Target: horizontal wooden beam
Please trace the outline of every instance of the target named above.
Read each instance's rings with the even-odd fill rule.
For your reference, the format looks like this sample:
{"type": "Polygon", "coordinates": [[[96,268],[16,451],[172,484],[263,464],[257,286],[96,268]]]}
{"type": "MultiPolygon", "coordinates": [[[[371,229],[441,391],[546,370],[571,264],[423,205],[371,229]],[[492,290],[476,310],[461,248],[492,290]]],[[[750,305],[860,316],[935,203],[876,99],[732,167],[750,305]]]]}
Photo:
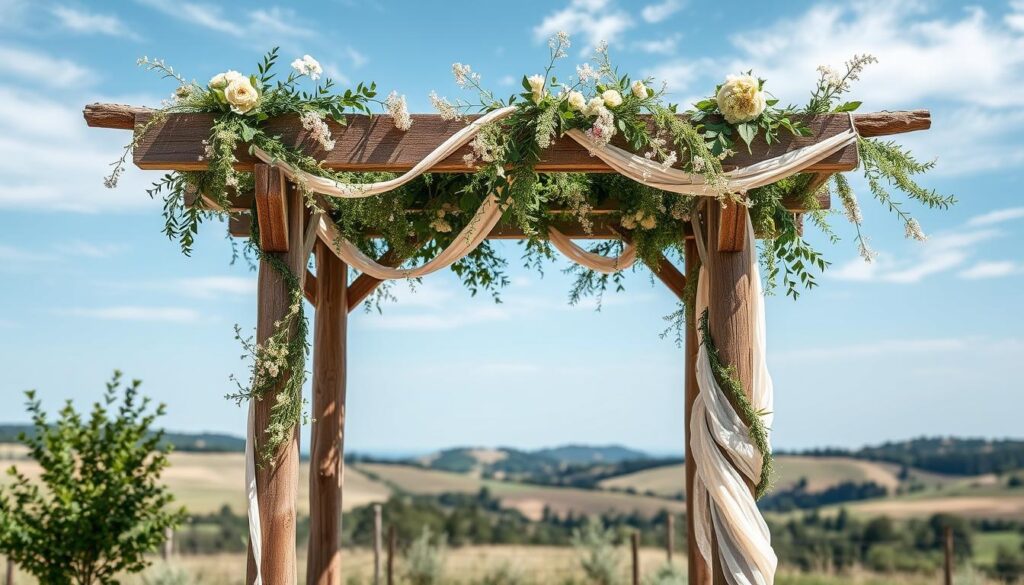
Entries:
{"type": "MultiPolygon", "coordinates": [[[[413,125],[406,133],[396,129],[388,116],[349,115],[346,127],[328,121],[336,141],[335,149],[328,151],[321,149],[295,117],[276,118],[266,122],[266,131],[280,136],[283,142],[323,161],[327,168],[342,170],[404,172],[419,162],[442,141],[464,126],[464,122],[443,120],[437,115],[412,115],[413,125]]],[[[156,170],[201,170],[206,168],[202,141],[208,138],[214,116],[210,114],[169,114],[167,119],[151,128],[135,148],[134,161],[140,168],[156,170]]],[[[785,133],[780,134],[780,142],[770,148],[761,141],[756,141],[753,154],[743,149],[727,161],[729,167],[745,166],[830,137],[851,127],[848,114],[826,114],[806,119],[813,135],[806,137],[794,137],[785,133]]],[[[568,137],[562,137],[552,143],[537,166],[538,172],[610,172],[610,168],[568,137]]],[[[884,112],[854,115],[853,122],[863,136],[876,136],[921,130],[930,127],[930,113],[922,110],[911,112],[884,112]]],[[[89,126],[131,129],[144,122],[152,115],[151,111],[122,105],[94,104],[86,107],[84,114],[89,126]]],[[[857,165],[857,150],[852,145],[809,168],[808,172],[838,172],[852,170],[857,165]]],[[[435,172],[470,172],[461,157],[468,152],[468,147],[459,150],[433,168],[435,172]]],[[[255,160],[243,146],[237,153],[239,170],[251,170],[255,160]]]]}

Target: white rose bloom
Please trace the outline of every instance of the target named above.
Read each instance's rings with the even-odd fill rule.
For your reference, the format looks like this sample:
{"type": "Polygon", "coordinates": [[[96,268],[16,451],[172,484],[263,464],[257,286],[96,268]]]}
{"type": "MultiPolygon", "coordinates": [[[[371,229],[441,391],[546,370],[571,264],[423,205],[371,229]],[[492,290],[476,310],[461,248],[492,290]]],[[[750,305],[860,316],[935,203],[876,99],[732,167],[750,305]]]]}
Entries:
{"type": "Polygon", "coordinates": [[[545,81],[545,77],[541,75],[533,75],[528,78],[528,82],[531,88],[533,103],[539,103],[544,96],[545,92],[544,89],[545,81]]]}
{"type": "Polygon", "coordinates": [[[215,75],[209,82],[209,87],[216,89],[223,89],[232,82],[243,77],[238,71],[231,70],[215,75]]]}
{"type": "Polygon", "coordinates": [[[615,108],[622,104],[623,100],[621,94],[616,90],[610,89],[603,92],[601,96],[603,100],[604,105],[610,108],[615,108]]]}
{"type": "Polygon", "coordinates": [[[291,65],[294,70],[301,75],[307,75],[313,80],[319,79],[323,71],[322,67],[318,61],[309,55],[308,54],[299,59],[294,60],[291,65]]]}
{"type": "Polygon", "coordinates": [[[760,89],[758,80],[750,75],[729,75],[717,94],[716,99],[719,109],[727,121],[732,124],[748,122],[757,118],[766,109],[766,97],[760,89]]]}
{"type": "Polygon", "coordinates": [[[578,91],[569,92],[567,100],[570,107],[571,107],[575,110],[582,111],[587,106],[586,100],[582,93],[578,91]]]}
{"type": "Polygon", "coordinates": [[[250,82],[249,78],[243,77],[239,77],[228,84],[224,91],[226,99],[231,106],[231,110],[239,114],[244,114],[252,110],[259,103],[259,95],[257,91],[250,82]]]}
{"type": "Polygon", "coordinates": [[[631,87],[631,91],[634,96],[640,99],[643,99],[647,97],[648,89],[642,80],[637,80],[632,83],[631,87]]]}
{"type": "Polygon", "coordinates": [[[605,101],[600,97],[595,97],[590,99],[583,111],[584,115],[591,116],[598,115],[601,111],[605,110],[605,101]]]}

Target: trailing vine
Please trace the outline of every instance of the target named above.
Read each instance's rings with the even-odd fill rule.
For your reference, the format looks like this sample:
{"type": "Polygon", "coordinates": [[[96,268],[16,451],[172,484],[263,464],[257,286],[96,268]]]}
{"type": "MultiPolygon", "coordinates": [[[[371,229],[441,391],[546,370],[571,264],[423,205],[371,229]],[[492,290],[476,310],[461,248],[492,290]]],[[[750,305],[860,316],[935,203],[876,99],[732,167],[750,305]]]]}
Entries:
{"type": "Polygon", "coordinates": [[[773,467],[773,457],[768,438],[768,431],[762,419],[765,413],[755,410],[736,376],[736,366],[724,364],[710,333],[709,318],[707,308],[702,313],[699,320],[700,342],[705,347],[714,376],[719,385],[726,393],[730,402],[748,428],[750,437],[762,457],[761,475],[755,489],[755,498],[760,499],[771,487],[773,467]]]}

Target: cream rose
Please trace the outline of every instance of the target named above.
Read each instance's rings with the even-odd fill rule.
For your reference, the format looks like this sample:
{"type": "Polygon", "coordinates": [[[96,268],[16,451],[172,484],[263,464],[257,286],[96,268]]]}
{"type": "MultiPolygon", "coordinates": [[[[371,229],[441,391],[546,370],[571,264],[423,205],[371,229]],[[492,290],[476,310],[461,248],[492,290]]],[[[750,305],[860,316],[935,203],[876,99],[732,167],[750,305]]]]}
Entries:
{"type": "Polygon", "coordinates": [[[631,91],[634,96],[640,99],[646,98],[648,94],[648,89],[642,80],[637,80],[632,83],[631,87],[631,91]]]}
{"type": "Polygon", "coordinates": [[[209,82],[209,87],[215,89],[223,89],[232,82],[243,77],[238,71],[231,70],[215,75],[209,82]]]}
{"type": "Polygon", "coordinates": [[[544,76],[540,75],[534,75],[529,77],[527,81],[530,86],[534,103],[539,103],[543,98],[545,93],[544,86],[546,81],[544,76]]]}
{"type": "Polygon", "coordinates": [[[604,105],[610,108],[615,108],[622,104],[623,100],[621,94],[616,90],[610,89],[603,92],[601,95],[604,105]]]}
{"type": "Polygon", "coordinates": [[[239,114],[244,114],[252,110],[259,103],[259,95],[257,91],[250,82],[249,78],[243,77],[239,77],[228,84],[224,91],[226,100],[231,106],[231,110],[239,114]]]}
{"type": "Polygon", "coordinates": [[[586,100],[582,93],[578,91],[570,91],[567,98],[567,101],[570,107],[576,110],[582,111],[586,106],[586,100]]]}
{"type": "Polygon", "coordinates": [[[601,97],[595,97],[590,99],[583,111],[584,115],[591,116],[597,115],[606,109],[604,101],[601,97]]]}
{"type": "Polygon", "coordinates": [[[766,109],[766,99],[764,93],[760,89],[760,85],[757,79],[750,75],[730,75],[718,91],[716,98],[719,109],[729,123],[736,124],[750,121],[755,119],[766,109]]]}

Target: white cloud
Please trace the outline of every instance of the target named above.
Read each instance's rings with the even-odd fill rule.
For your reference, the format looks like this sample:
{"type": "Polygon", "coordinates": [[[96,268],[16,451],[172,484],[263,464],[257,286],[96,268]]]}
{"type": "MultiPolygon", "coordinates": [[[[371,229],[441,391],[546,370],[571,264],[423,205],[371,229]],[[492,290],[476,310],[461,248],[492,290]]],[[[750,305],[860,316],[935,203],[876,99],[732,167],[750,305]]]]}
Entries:
{"type": "Polygon", "coordinates": [[[770,352],[769,359],[774,362],[790,361],[795,362],[811,360],[817,361],[884,356],[904,356],[910,354],[930,354],[940,352],[952,352],[961,351],[975,342],[971,339],[959,338],[926,338],[922,339],[882,339],[866,343],[827,347],[814,347],[770,352]]]}
{"type": "Polygon", "coordinates": [[[975,252],[979,244],[1002,235],[999,231],[992,229],[977,229],[936,235],[917,245],[915,257],[899,259],[882,252],[874,262],[868,263],[859,258],[855,258],[833,270],[826,272],[829,277],[842,280],[910,284],[917,283],[932,275],[950,271],[964,265],[975,252]]]}
{"type": "Polygon", "coordinates": [[[683,6],[682,0],[664,0],[663,2],[645,6],[641,11],[641,15],[644,20],[650,23],[655,23],[663,21],[673,14],[680,10],[683,6]]]}
{"type": "Polygon", "coordinates": [[[83,240],[71,240],[69,241],[56,244],[53,246],[61,255],[84,257],[96,259],[107,258],[119,253],[125,249],[125,245],[117,244],[87,242],[83,240]]]}
{"type": "Polygon", "coordinates": [[[982,261],[959,273],[959,277],[970,280],[996,278],[1011,275],[1020,272],[1021,268],[1011,261],[982,261]]]}
{"type": "Polygon", "coordinates": [[[211,276],[207,277],[195,277],[179,279],[173,282],[171,288],[180,293],[191,297],[207,299],[228,295],[239,296],[247,296],[255,294],[257,286],[256,278],[252,277],[220,276],[211,276]]]}
{"type": "Polygon", "coordinates": [[[1024,207],[1013,207],[1004,209],[996,210],[980,215],[971,218],[966,224],[970,226],[987,226],[997,224],[1015,219],[1024,218],[1024,207]]]}
{"type": "Polygon", "coordinates": [[[635,42],[632,46],[641,51],[646,53],[655,54],[670,55],[675,53],[679,42],[681,38],[681,34],[675,34],[661,38],[635,42]]]}
{"type": "Polygon", "coordinates": [[[562,30],[573,35],[580,34],[586,39],[581,52],[585,53],[603,40],[611,44],[616,42],[625,31],[634,26],[634,22],[628,13],[613,6],[611,0],[571,0],[569,5],[546,16],[534,29],[534,35],[537,40],[543,40],[562,30]]]}
{"type": "Polygon", "coordinates": [[[279,39],[307,39],[315,36],[316,31],[305,24],[294,10],[275,6],[267,9],[257,9],[241,14],[233,13],[227,15],[220,5],[195,2],[182,2],[174,0],[136,0],[141,3],[172,17],[197,26],[244,40],[262,39],[269,35],[279,39]]]}
{"type": "Polygon", "coordinates": [[[139,40],[139,36],[128,28],[116,15],[92,13],[66,6],[57,5],[50,9],[63,28],[76,32],[91,34],[99,34],[118,37],[124,37],[139,40]]]}
{"type": "Polygon", "coordinates": [[[75,308],[56,311],[60,314],[114,321],[140,321],[186,323],[198,322],[200,318],[199,312],[191,308],[177,307],[151,307],[143,306],[124,305],[100,308],[75,308]]]}
{"type": "Polygon", "coordinates": [[[0,244],[0,262],[9,263],[27,263],[52,260],[54,259],[52,255],[41,253],[31,250],[5,244],[0,244]]]}
{"type": "Polygon", "coordinates": [[[59,88],[77,87],[90,83],[94,77],[90,70],[71,61],[52,57],[43,53],[9,46],[0,46],[0,73],[16,76],[48,87],[59,88]]]}

